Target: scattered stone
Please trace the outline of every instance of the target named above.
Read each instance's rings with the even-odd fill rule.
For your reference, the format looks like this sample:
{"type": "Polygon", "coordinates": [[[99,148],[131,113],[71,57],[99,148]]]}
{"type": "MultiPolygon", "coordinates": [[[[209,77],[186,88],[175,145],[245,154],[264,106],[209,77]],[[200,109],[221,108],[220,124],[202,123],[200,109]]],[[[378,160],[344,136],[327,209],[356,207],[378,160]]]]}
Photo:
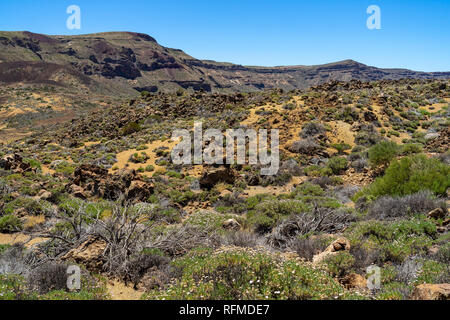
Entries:
{"type": "Polygon", "coordinates": [[[424,138],[426,140],[432,140],[437,138],[441,135],[438,133],[429,133],[425,135],[424,138]]]}
{"type": "Polygon", "coordinates": [[[446,233],[447,231],[447,227],[438,226],[436,229],[437,232],[440,233],[446,233]]]}
{"type": "Polygon", "coordinates": [[[447,212],[445,212],[445,210],[441,208],[436,208],[429,212],[427,215],[429,218],[438,219],[442,219],[446,217],[447,212]]]}
{"type": "Polygon", "coordinates": [[[364,276],[357,274],[353,273],[348,275],[341,279],[341,283],[343,284],[346,289],[352,289],[356,288],[359,289],[363,289],[367,287],[367,281],[364,276]]]}
{"type": "Polygon", "coordinates": [[[447,283],[443,284],[422,284],[417,286],[414,290],[412,296],[412,300],[450,300],[450,284],[447,283]]]}
{"type": "Polygon", "coordinates": [[[225,221],[224,221],[222,225],[224,229],[231,230],[239,230],[241,228],[241,224],[240,226],[239,222],[234,219],[229,219],[225,221]]]}
{"type": "Polygon", "coordinates": [[[50,200],[48,199],[52,198],[52,193],[44,189],[43,189],[37,194],[36,198],[39,200],[50,200]]]}
{"type": "Polygon", "coordinates": [[[317,264],[323,261],[330,256],[337,254],[340,251],[346,251],[350,250],[351,245],[348,239],[344,237],[341,237],[329,245],[322,253],[318,254],[313,257],[313,263],[317,264]]]}

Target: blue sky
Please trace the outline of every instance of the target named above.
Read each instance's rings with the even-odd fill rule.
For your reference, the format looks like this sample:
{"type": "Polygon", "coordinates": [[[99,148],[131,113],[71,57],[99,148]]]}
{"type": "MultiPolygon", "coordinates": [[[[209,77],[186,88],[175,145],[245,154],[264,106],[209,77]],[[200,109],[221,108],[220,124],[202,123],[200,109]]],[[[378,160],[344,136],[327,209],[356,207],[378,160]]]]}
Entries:
{"type": "Polygon", "coordinates": [[[380,67],[398,67],[424,71],[450,71],[450,0],[340,0],[317,0],[311,1],[293,0],[259,1],[241,0],[211,1],[197,0],[111,0],[107,1],[93,0],[1,0],[0,5],[0,31],[29,31],[48,34],[79,34],[108,31],[132,31],[146,33],[154,37],[162,45],[183,50],[195,58],[225,61],[247,65],[273,66],[278,65],[307,65],[327,63],[347,59],[353,59],[369,65],[380,67]],[[81,7],[81,30],[67,30],[66,25],[67,15],[66,8],[73,4],[81,7]],[[366,21],[369,16],[366,12],[367,7],[373,4],[381,8],[381,30],[369,30],[366,26],[366,21]]]}

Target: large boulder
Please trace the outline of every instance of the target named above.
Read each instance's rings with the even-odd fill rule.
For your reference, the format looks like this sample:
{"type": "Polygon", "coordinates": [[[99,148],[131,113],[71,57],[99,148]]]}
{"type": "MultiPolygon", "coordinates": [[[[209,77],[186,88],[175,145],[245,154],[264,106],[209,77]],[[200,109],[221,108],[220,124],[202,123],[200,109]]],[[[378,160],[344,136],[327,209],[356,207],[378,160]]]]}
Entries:
{"type": "Polygon", "coordinates": [[[222,166],[216,167],[210,166],[212,167],[204,167],[202,175],[199,181],[200,187],[210,189],[220,182],[225,183],[233,184],[236,178],[234,171],[228,166],[222,166]]]}
{"type": "Polygon", "coordinates": [[[126,192],[125,197],[128,199],[133,199],[133,201],[138,202],[146,202],[149,198],[153,192],[153,185],[147,183],[142,181],[140,181],[134,180],[136,181],[132,181],[129,187],[126,192]]]}
{"type": "Polygon", "coordinates": [[[101,271],[104,261],[103,254],[107,246],[106,242],[99,238],[95,237],[91,237],[76,248],[71,250],[62,257],[63,260],[68,260],[83,265],[90,270],[101,271]]]}
{"type": "Polygon", "coordinates": [[[450,300],[450,284],[447,283],[443,284],[423,284],[416,286],[413,292],[412,297],[413,300],[450,300]]]}
{"type": "Polygon", "coordinates": [[[222,223],[222,227],[225,229],[230,230],[238,230],[242,227],[241,226],[238,221],[237,221],[234,219],[228,219],[222,223]]]}
{"type": "Polygon", "coordinates": [[[350,250],[350,243],[348,239],[344,237],[341,237],[329,245],[322,253],[318,254],[313,257],[313,263],[317,264],[322,262],[329,257],[337,254],[341,251],[346,251],[350,250]]]}
{"type": "Polygon", "coordinates": [[[443,208],[436,208],[428,213],[428,217],[434,219],[442,219],[446,217],[447,213],[443,208]]]}
{"type": "Polygon", "coordinates": [[[363,289],[367,288],[367,282],[366,278],[361,275],[355,273],[351,273],[342,278],[340,281],[344,286],[345,288],[350,289],[363,289]]]}

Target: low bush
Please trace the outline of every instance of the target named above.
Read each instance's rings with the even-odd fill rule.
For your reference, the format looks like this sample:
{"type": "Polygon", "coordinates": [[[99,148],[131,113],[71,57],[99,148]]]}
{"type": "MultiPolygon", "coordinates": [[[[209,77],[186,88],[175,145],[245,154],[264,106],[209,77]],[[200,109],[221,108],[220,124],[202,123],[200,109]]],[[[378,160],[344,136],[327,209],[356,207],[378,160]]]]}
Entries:
{"type": "Polygon", "coordinates": [[[320,149],[320,147],[312,138],[308,138],[306,139],[300,140],[293,142],[289,149],[291,152],[305,154],[309,155],[313,154],[320,149]]]}
{"type": "Polygon", "coordinates": [[[326,127],[325,129],[324,125],[319,122],[308,122],[303,125],[302,130],[299,136],[305,139],[310,137],[314,137],[325,133],[326,131],[326,127]]]}
{"type": "Polygon", "coordinates": [[[253,233],[246,231],[237,231],[235,232],[227,233],[223,240],[224,244],[229,245],[240,247],[254,247],[257,245],[258,241],[258,236],[253,233]]]}
{"type": "Polygon", "coordinates": [[[58,263],[46,263],[37,268],[32,270],[28,278],[28,281],[31,288],[41,294],[45,294],[53,290],[67,290],[67,280],[68,276],[67,271],[67,265],[58,263]]]}
{"type": "Polygon", "coordinates": [[[428,158],[424,155],[420,154],[415,156],[405,157],[399,160],[394,160],[387,169],[384,176],[376,179],[371,185],[364,189],[355,196],[355,201],[362,196],[367,196],[375,198],[385,195],[394,195],[401,196],[411,194],[423,190],[429,190],[438,195],[444,195],[450,184],[450,166],[445,164],[434,158],[428,158]]]}
{"type": "Polygon", "coordinates": [[[327,167],[329,167],[333,173],[334,174],[340,174],[346,170],[347,170],[348,166],[348,162],[345,157],[333,157],[331,158],[330,158],[327,164],[327,167]]]}
{"type": "Polygon", "coordinates": [[[17,217],[13,215],[6,215],[1,217],[0,218],[0,232],[7,233],[12,233],[21,231],[23,227],[23,224],[21,220],[17,217]]]}
{"type": "Polygon", "coordinates": [[[320,238],[316,237],[315,238],[311,237],[308,238],[298,237],[288,242],[288,248],[293,251],[296,252],[298,256],[307,260],[308,261],[312,261],[313,257],[318,254],[325,250],[328,244],[327,239],[320,238]]]}
{"type": "Polygon", "coordinates": [[[278,248],[284,248],[288,246],[293,239],[304,236],[321,233],[335,233],[341,231],[353,221],[354,219],[353,215],[348,211],[340,209],[334,209],[319,207],[315,207],[315,208],[307,212],[298,213],[280,221],[272,231],[266,238],[267,243],[273,247],[278,248]]]}
{"type": "Polygon", "coordinates": [[[150,247],[157,249],[172,257],[181,256],[193,249],[199,247],[208,247],[213,248],[218,247],[221,243],[220,237],[215,233],[213,228],[200,227],[189,223],[182,225],[175,225],[167,228],[161,233],[156,236],[150,243],[150,247]]]}
{"type": "Polygon", "coordinates": [[[138,132],[141,130],[141,126],[138,123],[134,122],[129,122],[122,128],[121,133],[121,134],[125,136],[125,135],[129,135],[133,133],[138,132]]]}
{"type": "Polygon", "coordinates": [[[350,148],[352,147],[348,144],[344,143],[334,143],[336,144],[332,144],[331,147],[337,150],[338,154],[344,154],[344,151],[352,149],[350,148]]]}
{"type": "Polygon", "coordinates": [[[418,143],[407,143],[409,144],[404,144],[401,148],[401,154],[404,155],[408,155],[422,153],[423,149],[423,145],[418,143]]]}
{"type": "Polygon", "coordinates": [[[411,216],[418,214],[425,214],[436,208],[442,207],[447,210],[445,202],[434,199],[432,193],[429,191],[421,191],[414,194],[401,197],[384,196],[379,198],[373,202],[368,211],[367,217],[370,219],[378,219],[380,220],[396,218],[401,218],[411,216]]]}
{"type": "Polygon", "coordinates": [[[163,291],[151,291],[145,295],[145,299],[191,299],[214,300],[281,299],[299,300],[304,299],[344,299],[348,297],[343,288],[330,276],[324,271],[312,268],[294,261],[284,261],[265,253],[250,252],[246,250],[236,250],[223,252],[215,254],[207,250],[196,250],[185,257],[175,260],[174,264],[183,270],[182,277],[163,291]]]}
{"type": "Polygon", "coordinates": [[[255,227],[255,230],[260,233],[265,233],[270,231],[282,218],[307,212],[309,208],[306,204],[301,201],[297,200],[270,200],[261,203],[256,206],[254,210],[250,211],[248,214],[248,222],[255,227]]]}
{"type": "Polygon", "coordinates": [[[4,212],[8,215],[13,214],[19,209],[24,209],[28,215],[32,215],[36,216],[43,215],[49,216],[52,212],[52,206],[49,202],[42,200],[37,200],[30,197],[19,197],[14,200],[6,204],[4,208],[4,212]]]}
{"type": "Polygon", "coordinates": [[[369,161],[372,166],[385,165],[389,164],[392,159],[399,154],[400,148],[395,142],[389,141],[383,141],[371,147],[368,152],[369,157],[369,161]]]}
{"type": "Polygon", "coordinates": [[[326,264],[329,271],[334,277],[342,277],[350,272],[355,262],[355,258],[347,251],[339,252],[335,255],[332,255],[325,259],[324,262],[326,264]]]}
{"type": "Polygon", "coordinates": [[[435,223],[424,218],[413,218],[408,220],[402,220],[393,222],[373,221],[368,221],[356,223],[345,230],[344,234],[349,240],[353,246],[360,246],[367,250],[379,250],[379,262],[387,262],[400,263],[409,256],[416,254],[425,254],[437,235],[435,223]]]}

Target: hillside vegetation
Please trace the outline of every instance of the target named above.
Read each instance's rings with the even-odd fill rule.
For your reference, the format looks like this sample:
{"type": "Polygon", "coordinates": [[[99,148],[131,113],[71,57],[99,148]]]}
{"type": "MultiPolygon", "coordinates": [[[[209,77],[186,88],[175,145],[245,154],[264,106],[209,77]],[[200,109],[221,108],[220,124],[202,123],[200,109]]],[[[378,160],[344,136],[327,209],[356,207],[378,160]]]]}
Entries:
{"type": "MultiPolygon", "coordinates": [[[[76,97],[63,90],[44,96],[36,86],[3,88],[10,100],[0,101],[0,119],[4,114],[5,130],[25,130],[27,135],[0,142],[0,299],[114,299],[113,284],[120,283],[136,297],[152,299],[424,299],[424,288],[436,291],[434,298],[447,299],[450,274],[449,214],[450,156],[449,150],[450,82],[446,80],[410,80],[329,82],[306,89],[289,91],[280,89],[231,94],[179,89],[171,93],[144,91],[131,99],[83,95],[79,99],[90,103],[80,106],[76,97]],[[174,165],[169,154],[175,144],[170,139],[174,129],[193,129],[194,121],[202,121],[204,130],[214,128],[224,131],[231,128],[280,129],[280,169],[275,176],[261,176],[260,165],[174,165]],[[25,127],[20,117],[19,106],[13,107],[15,94],[20,104],[42,101],[45,110],[25,127]],[[65,288],[67,265],[78,264],[82,270],[82,289],[71,293],[65,288]],[[370,289],[368,266],[379,266],[381,274],[381,287],[370,289]],[[66,105],[64,110],[74,110],[66,120],[58,110],[63,94],[74,106],[66,105]],[[53,116],[42,116],[53,109],[53,116]]],[[[138,43],[158,44],[151,39],[135,34],[129,35],[138,43]]],[[[181,59],[184,53],[168,50],[181,59]]],[[[54,37],[39,41],[60,41],[54,37]]]]}

